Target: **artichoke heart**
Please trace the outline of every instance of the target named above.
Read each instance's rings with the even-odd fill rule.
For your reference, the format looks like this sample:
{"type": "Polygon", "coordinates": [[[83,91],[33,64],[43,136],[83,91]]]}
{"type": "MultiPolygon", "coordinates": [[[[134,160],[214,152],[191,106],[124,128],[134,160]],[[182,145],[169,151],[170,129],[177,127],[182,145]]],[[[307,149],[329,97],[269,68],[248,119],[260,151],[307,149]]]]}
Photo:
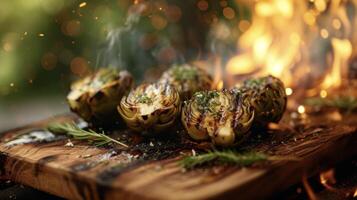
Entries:
{"type": "Polygon", "coordinates": [[[159,82],[163,83],[167,83],[172,85],[176,88],[180,95],[181,99],[187,99],[191,98],[194,93],[199,91],[206,90],[210,90],[212,86],[213,80],[211,76],[205,71],[203,69],[186,64],[182,65],[178,65],[174,66],[165,72],[164,72],[159,81],[159,82]]]}
{"type": "Polygon", "coordinates": [[[175,122],[180,112],[180,98],[178,93],[175,88],[168,84],[155,83],[153,84],[144,84],[140,85],[129,93],[128,96],[123,97],[119,106],[118,105],[118,110],[120,114],[126,123],[129,128],[136,131],[160,132],[172,126],[175,122]]]}
{"type": "Polygon", "coordinates": [[[243,82],[242,87],[233,89],[237,93],[245,93],[249,97],[251,105],[255,108],[255,124],[265,126],[270,122],[276,123],[280,121],[285,111],[287,103],[287,97],[285,92],[285,88],[283,82],[279,79],[273,76],[269,75],[269,76],[253,79],[249,79],[243,82]]]}
{"type": "Polygon", "coordinates": [[[183,108],[181,120],[186,130],[191,137],[196,140],[211,140],[215,145],[224,146],[231,146],[239,143],[248,136],[249,130],[254,119],[254,109],[250,104],[247,97],[244,95],[236,95],[230,91],[225,90],[221,91],[202,91],[194,94],[191,100],[186,101],[183,108]]]}
{"type": "Polygon", "coordinates": [[[134,84],[133,78],[129,72],[125,71],[118,71],[114,69],[102,68],[96,72],[72,84],[70,92],[67,97],[67,100],[71,110],[76,113],[86,121],[95,124],[105,125],[106,124],[112,124],[119,121],[120,117],[117,113],[116,108],[123,96],[130,91],[134,84]]]}

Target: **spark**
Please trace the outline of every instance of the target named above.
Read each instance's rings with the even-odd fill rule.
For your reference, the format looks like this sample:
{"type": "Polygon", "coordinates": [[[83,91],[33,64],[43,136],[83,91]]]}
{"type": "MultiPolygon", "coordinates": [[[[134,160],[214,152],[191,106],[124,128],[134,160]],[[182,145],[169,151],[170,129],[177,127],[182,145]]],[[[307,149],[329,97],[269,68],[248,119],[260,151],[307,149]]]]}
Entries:
{"type": "Polygon", "coordinates": [[[320,33],[321,37],[325,39],[328,38],[329,34],[329,32],[325,29],[321,29],[320,33]]]}
{"type": "Polygon", "coordinates": [[[41,33],[37,35],[40,37],[44,37],[46,35],[42,33],[41,33]]]}
{"type": "Polygon", "coordinates": [[[10,83],[10,87],[14,87],[14,83],[10,83]]]}
{"type": "Polygon", "coordinates": [[[79,4],[80,9],[81,8],[86,6],[88,4],[85,2],[83,2],[79,4]]]}
{"type": "Polygon", "coordinates": [[[286,88],[285,91],[287,96],[288,96],[292,95],[293,91],[291,88],[286,88]]]}
{"type": "Polygon", "coordinates": [[[305,107],[302,105],[301,104],[298,108],[298,113],[303,114],[305,113],[305,107]]]}
{"type": "Polygon", "coordinates": [[[322,98],[326,98],[327,96],[327,91],[325,90],[321,90],[320,93],[320,97],[322,98]]]}

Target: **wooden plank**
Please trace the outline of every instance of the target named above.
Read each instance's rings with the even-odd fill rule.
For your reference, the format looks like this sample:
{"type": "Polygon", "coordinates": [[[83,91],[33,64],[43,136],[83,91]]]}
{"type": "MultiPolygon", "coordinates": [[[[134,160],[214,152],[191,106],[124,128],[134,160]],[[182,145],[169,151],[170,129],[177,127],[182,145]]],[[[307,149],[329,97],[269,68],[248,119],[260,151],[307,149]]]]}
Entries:
{"type": "Polygon", "coordinates": [[[127,139],[132,144],[129,150],[123,151],[117,148],[97,148],[82,142],[72,140],[74,147],[65,146],[68,138],[56,137],[46,142],[35,142],[9,146],[14,139],[40,129],[50,122],[76,119],[71,115],[65,115],[1,134],[0,145],[0,172],[3,179],[7,178],[12,180],[66,198],[75,199],[113,199],[117,198],[134,199],[207,199],[232,198],[247,199],[267,197],[288,187],[300,181],[303,175],[310,176],[340,161],[357,154],[357,127],[356,123],[357,116],[350,115],[343,119],[338,121],[329,115],[312,116],[304,120],[290,119],[288,114],[281,124],[272,130],[259,134],[255,133],[252,139],[241,145],[245,148],[266,152],[272,155],[298,157],[300,161],[276,161],[263,163],[246,168],[241,168],[234,166],[211,166],[188,171],[183,171],[177,162],[181,157],[180,152],[190,152],[192,148],[197,148],[197,144],[189,141],[183,132],[174,133],[170,136],[155,138],[145,138],[125,130],[114,132],[113,136],[127,139]]]}

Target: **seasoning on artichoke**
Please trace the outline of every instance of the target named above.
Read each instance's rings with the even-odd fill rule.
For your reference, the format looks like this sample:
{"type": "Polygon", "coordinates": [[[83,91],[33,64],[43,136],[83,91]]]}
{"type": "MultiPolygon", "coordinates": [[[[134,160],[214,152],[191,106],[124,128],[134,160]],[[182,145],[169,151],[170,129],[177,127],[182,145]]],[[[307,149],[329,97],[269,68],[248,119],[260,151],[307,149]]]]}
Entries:
{"type": "Polygon", "coordinates": [[[133,86],[133,79],[130,73],[126,71],[118,71],[114,69],[102,68],[96,72],[72,84],[70,93],[68,94],[67,99],[71,110],[76,113],[86,121],[90,122],[97,125],[109,125],[120,121],[120,117],[117,112],[116,108],[122,98],[133,86]]]}
{"type": "Polygon", "coordinates": [[[197,67],[191,66],[187,64],[182,65],[178,65],[174,66],[162,74],[164,75],[160,78],[160,82],[170,84],[174,86],[180,94],[181,99],[187,99],[191,98],[194,93],[203,90],[210,90],[212,86],[213,80],[211,76],[204,70],[197,67]]]}
{"type": "Polygon", "coordinates": [[[265,125],[270,122],[279,122],[283,115],[285,111],[287,102],[287,97],[285,92],[285,88],[283,82],[277,78],[273,76],[269,75],[269,76],[253,79],[249,79],[243,82],[242,86],[239,88],[235,88],[234,91],[241,94],[244,93],[250,98],[250,104],[254,107],[255,111],[255,122],[259,125],[265,125]]]}
{"type": "Polygon", "coordinates": [[[254,110],[245,94],[237,95],[230,91],[224,90],[222,91],[203,91],[195,93],[192,99],[185,102],[182,113],[182,122],[189,135],[196,140],[206,140],[210,139],[215,145],[224,146],[231,146],[239,143],[249,135],[249,130],[254,119],[254,110]]]}
{"type": "Polygon", "coordinates": [[[118,105],[118,110],[120,114],[126,123],[128,127],[132,129],[139,132],[143,131],[146,132],[160,132],[172,126],[175,122],[180,112],[180,99],[179,94],[174,87],[168,84],[155,83],[153,84],[143,84],[139,86],[135,89],[131,91],[128,95],[123,97],[119,106],[118,105]]]}

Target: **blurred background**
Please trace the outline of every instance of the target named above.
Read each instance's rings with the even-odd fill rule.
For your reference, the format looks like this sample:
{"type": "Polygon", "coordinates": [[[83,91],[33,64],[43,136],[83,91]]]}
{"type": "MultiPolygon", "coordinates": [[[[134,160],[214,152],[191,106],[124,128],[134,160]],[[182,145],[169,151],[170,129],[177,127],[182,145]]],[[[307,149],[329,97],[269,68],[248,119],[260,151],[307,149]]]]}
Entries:
{"type": "MultiPolygon", "coordinates": [[[[219,20],[232,27],[235,35],[239,34],[239,23],[243,19],[249,19],[250,11],[244,6],[239,6],[233,1],[198,1],[160,0],[156,1],[122,0],[92,0],[88,1],[70,0],[14,0],[0,2],[0,130],[4,130],[68,111],[65,100],[65,96],[69,89],[70,82],[89,73],[97,67],[114,67],[130,69],[138,81],[157,73],[157,69],[162,69],[173,63],[184,62],[201,57],[211,48],[205,39],[209,33],[208,29],[211,23],[219,20]]],[[[234,42],[226,48],[236,46],[234,42]]],[[[243,21],[242,31],[247,21],[243,21]]]]}
{"type": "Polygon", "coordinates": [[[68,90],[70,80],[86,73],[95,66],[98,41],[104,40],[109,23],[120,24],[125,15],[126,4],[120,5],[118,1],[96,1],[88,2],[61,0],[14,0],[14,1],[0,1],[0,111],[0,131],[49,116],[68,111],[65,102],[65,95],[68,90]]]}
{"type": "Polygon", "coordinates": [[[134,75],[136,82],[157,80],[162,71],[173,64],[189,62],[207,69],[214,77],[215,88],[232,87],[246,77],[271,74],[280,78],[284,82],[289,95],[302,91],[302,95],[328,97],[333,89],[357,83],[357,51],[354,47],[357,42],[357,0],[263,0],[259,1],[239,0],[111,0],[14,0],[0,2],[0,131],[18,126],[60,113],[69,112],[64,98],[69,91],[71,82],[88,74],[99,67],[111,67],[128,70],[134,75]]]}

